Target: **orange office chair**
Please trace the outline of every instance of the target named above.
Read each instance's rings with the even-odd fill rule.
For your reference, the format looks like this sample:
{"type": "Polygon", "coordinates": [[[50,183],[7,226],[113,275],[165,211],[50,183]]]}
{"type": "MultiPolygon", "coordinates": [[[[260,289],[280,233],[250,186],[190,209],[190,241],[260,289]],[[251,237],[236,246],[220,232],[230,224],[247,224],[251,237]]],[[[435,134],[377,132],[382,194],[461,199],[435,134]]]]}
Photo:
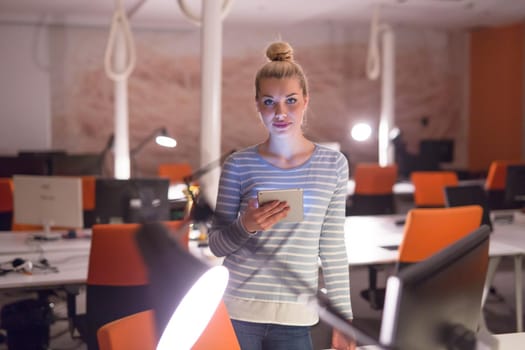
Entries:
{"type": "MultiPolygon", "coordinates": [[[[135,233],[140,224],[102,224],[92,226],[92,240],[89,260],[86,293],[86,314],[73,318],[76,327],[86,342],[89,350],[97,349],[97,342],[96,333],[99,327],[109,322],[131,314],[152,308],[149,296],[147,273],[144,263],[135,243],[135,233]]],[[[185,223],[181,221],[171,221],[165,223],[171,231],[176,230],[185,223]]],[[[186,227],[184,237],[189,231],[189,226],[186,227]]]]}
{"type": "Polygon", "coordinates": [[[483,209],[478,205],[464,206],[443,208],[421,209],[413,209],[408,212],[402,242],[399,249],[398,263],[402,264],[418,262],[424,259],[460,239],[476,229],[481,225],[483,209]]]}
{"type": "Polygon", "coordinates": [[[13,182],[11,178],[0,178],[0,230],[10,231],[11,230],[13,214],[13,195],[14,187],[13,182]]]}
{"type": "MultiPolygon", "coordinates": [[[[100,327],[97,333],[98,342],[100,350],[154,350],[158,341],[156,336],[154,311],[150,310],[146,310],[113,321],[100,327]]],[[[202,334],[192,348],[192,350],[240,350],[240,347],[224,303],[222,302],[202,334]]]]}
{"type": "Polygon", "coordinates": [[[444,188],[448,186],[457,186],[459,182],[456,173],[451,171],[417,171],[411,173],[411,181],[414,186],[414,203],[417,208],[434,208],[445,207],[445,201],[444,188]]]}
{"type": "Polygon", "coordinates": [[[166,177],[170,179],[170,184],[179,183],[184,183],[184,177],[192,174],[192,166],[188,163],[166,163],[158,165],[158,175],[161,177],[166,177]]]}
{"type": "MultiPolygon", "coordinates": [[[[470,206],[465,206],[442,208],[435,208],[413,209],[408,212],[401,244],[400,243],[397,265],[397,270],[408,264],[417,262],[426,258],[470,233],[480,226],[482,221],[482,207],[478,205],[472,205],[470,206]]],[[[371,285],[370,289],[361,292],[361,295],[368,300],[372,308],[379,309],[383,307],[385,288],[379,288],[375,285],[371,285]]]]}
{"type": "Polygon", "coordinates": [[[95,208],[95,196],[96,176],[82,176],[82,191],[83,211],[84,227],[89,228],[95,223],[95,216],[94,212],[95,208]]]}
{"type": "Polygon", "coordinates": [[[504,209],[516,209],[505,202],[505,193],[507,169],[509,165],[520,165],[525,164],[525,161],[521,160],[499,160],[491,162],[484,187],[487,194],[489,207],[491,210],[504,209]]]}
{"type": "Polygon", "coordinates": [[[146,310],[141,312],[135,313],[115,320],[100,327],[97,332],[98,345],[100,350],[155,350],[157,342],[154,321],[154,315],[152,310],[146,310]]]}
{"type": "Polygon", "coordinates": [[[395,213],[395,204],[393,190],[393,186],[397,180],[398,169],[397,165],[391,165],[382,167],[378,164],[372,163],[360,163],[356,165],[354,177],[355,185],[355,190],[351,200],[351,206],[347,206],[347,215],[367,215],[390,214],[395,213]]]}

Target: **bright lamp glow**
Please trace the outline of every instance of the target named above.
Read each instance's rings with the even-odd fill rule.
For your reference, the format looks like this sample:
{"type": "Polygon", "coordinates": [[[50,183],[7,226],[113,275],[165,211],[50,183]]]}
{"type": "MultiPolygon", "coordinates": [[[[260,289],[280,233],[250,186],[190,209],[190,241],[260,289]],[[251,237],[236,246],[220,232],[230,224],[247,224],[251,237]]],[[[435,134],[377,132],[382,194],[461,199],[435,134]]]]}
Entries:
{"type": "Polygon", "coordinates": [[[163,135],[158,135],[155,140],[158,145],[165,147],[173,148],[176,147],[177,143],[175,139],[171,137],[163,135]]]}
{"type": "Polygon", "coordinates": [[[227,269],[223,266],[216,266],[204,273],[191,288],[182,300],[169,321],[163,333],[157,346],[157,350],[190,349],[200,337],[216,310],[221,300],[228,281],[229,274],[227,269]]]}
{"type": "Polygon", "coordinates": [[[372,131],[371,127],[368,124],[364,123],[359,123],[355,125],[354,126],[351,131],[351,135],[353,139],[360,142],[368,140],[370,138],[372,131]]]}

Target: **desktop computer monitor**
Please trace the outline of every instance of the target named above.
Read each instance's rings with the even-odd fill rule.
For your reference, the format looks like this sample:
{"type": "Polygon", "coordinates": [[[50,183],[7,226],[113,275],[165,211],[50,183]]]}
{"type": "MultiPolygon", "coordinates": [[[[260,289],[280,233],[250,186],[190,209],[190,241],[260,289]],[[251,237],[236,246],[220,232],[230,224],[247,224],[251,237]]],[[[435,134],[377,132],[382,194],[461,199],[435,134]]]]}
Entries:
{"type": "Polygon", "coordinates": [[[517,208],[525,207],[525,165],[509,165],[507,169],[506,183],[505,190],[505,198],[506,202],[517,208]]]}
{"type": "Polygon", "coordinates": [[[170,220],[170,209],[168,199],[169,179],[159,178],[149,178],[117,179],[97,178],[95,185],[95,223],[135,223],[170,220]]]}
{"type": "Polygon", "coordinates": [[[51,227],[83,228],[82,187],[81,178],[54,176],[22,175],[13,175],[14,190],[13,197],[14,211],[14,222],[20,224],[39,225],[43,225],[45,232],[49,233],[51,227]]]}
{"type": "Polygon", "coordinates": [[[445,196],[445,203],[447,207],[451,207],[473,205],[480,205],[483,209],[481,224],[485,224],[492,230],[493,226],[491,220],[487,194],[481,185],[461,185],[457,186],[448,186],[444,188],[445,196]]]}
{"type": "Polygon", "coordinates": [[[447,162],[448,163],[454,160],[454,139],[424,139],[420,141],[420,154],[425,157],[430,157],[439,163],[447,162]]]}
{"type": "Polygon", "coordinates": [[[405,350],[422,349],[436,350],[441,349],[471,348],[459,346],[476,340],[476,333],[480,322],[483,291],[488,263],[489,236],[490,230],[484,225],[469,235],[421,262],[410,265],[399,271],[397,275],[388,278],[380,335],[380,343],[386,347],[405,350]],[[449,346],[452,342],[455,346],[449,346]]]}

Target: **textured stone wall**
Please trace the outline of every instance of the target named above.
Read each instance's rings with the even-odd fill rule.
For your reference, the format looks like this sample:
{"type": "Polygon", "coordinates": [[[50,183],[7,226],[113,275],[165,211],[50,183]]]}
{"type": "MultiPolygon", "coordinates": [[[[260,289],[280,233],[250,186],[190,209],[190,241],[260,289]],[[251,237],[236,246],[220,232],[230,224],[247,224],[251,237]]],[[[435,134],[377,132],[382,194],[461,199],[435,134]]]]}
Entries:
{"type": "MultiPolygon", "coordinates": [[[[198,32],[143,31],[135,31],[137,64],[129,80],[129,106],[130,148],[134,147],[155,128],[165,125],[178,142],[177,148],[170,150],[158,148],[152,141],[136,157],[135,162],[139,175],[154,175],[159,163],[186,161],[198,168],[200,127],[208,127],[200,124],[200,40],[198,32]]],[[[360,161],[377,161],[377,134],[367,143],[357,143],[351,140],[349,134],[352,125],[359,121],[368,121],[377,126],[380,108],[380,82],[368,80],[365,73],[368,32],[362,28],[331,27],[310,41],[309,32],[302,33],[295,27],[288,36],[285,28],[279,31],[280,35],[294,45],[297,60],[301,63],[309,78],[311,93],[306,134],[314,140],[338,142],[353,164],[360,161]]],[[[465,140],[462,131],[465,127],[462,117],[464,68],[462,64],[465,52],[464,33],[422,29],[398,28],[396,32],[396,123],[403,131],[409,150],[416,153],[419,139],[426,137],[454,137],[461,148],[465,140]],[[430,123],[426,128],[420,124],[421,117],[428,117],[430,123]]],[[[107,30],[91,28],[66,28],[56,27],[51,30],[52,122],[53,147],[75,153],[101,151],[113,129],[113,83],[104,73],[103,58],[107,37],[107,30]]],[[[247,30],[239,37],[233,29],[224,32],[222,100],[222,153],[265,140],[265,132],[255,112],[253,78],[258,67],[265,62],[263,54],[266,45],[277,37],[272,30],[247,30]]]]}

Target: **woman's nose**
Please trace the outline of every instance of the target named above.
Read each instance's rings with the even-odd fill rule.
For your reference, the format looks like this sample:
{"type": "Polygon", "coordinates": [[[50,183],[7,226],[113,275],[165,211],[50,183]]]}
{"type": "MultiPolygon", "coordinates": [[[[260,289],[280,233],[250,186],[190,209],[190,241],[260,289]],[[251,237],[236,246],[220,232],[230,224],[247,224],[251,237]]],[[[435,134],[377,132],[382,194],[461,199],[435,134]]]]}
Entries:
{"type": "Polygon", "coordinates": [[[286,114],[286,106],[282,103],[278,103],[276,106],[275,112],[276,116],[285,116],[286,114]]]}

